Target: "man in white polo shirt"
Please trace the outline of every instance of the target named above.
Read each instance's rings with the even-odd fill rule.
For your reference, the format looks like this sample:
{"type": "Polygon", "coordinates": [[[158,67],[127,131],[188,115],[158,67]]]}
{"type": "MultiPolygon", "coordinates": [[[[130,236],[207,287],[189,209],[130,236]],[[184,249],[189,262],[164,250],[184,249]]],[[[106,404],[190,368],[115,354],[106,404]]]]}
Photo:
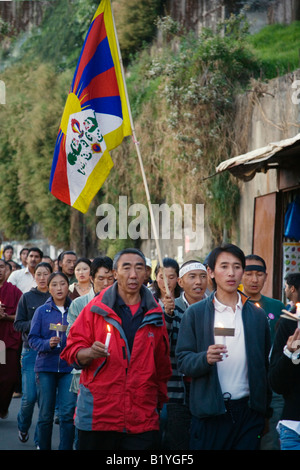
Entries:
{"type": "Polygon", "coordinates": [[[268,416],[271,397],[271,391],[267,381],[268,367],[268,357],[270,349],[270,333],[266,316],[262,310],[249,302],[244,294],[239,292],[238,288],[244,271],[245,263],[244,253],[235,245],[229,244],[213,249],[209,257],[207,269],[216,289],[204,300],[190,306],[186,311],[181,321],[176,350],[179,371],[192,378],[190,393],[190,408],[192,416],[190,450],[258,450],[261,435],[265,426],[265,420],[268,416]],[[214,328],[221,328],[222,334],[214,328]],[[234,336],[225,336],[228,332],[234,336]]]}
{"type": "Polygon", "coordinates": [[[32,287],[36,287],[36,282],[34,276],[34,271],[37,264],[41,262],[43,256],[43,252],[37,247],[33,247],[28,249],[27,264],[26,268],[19,270],[13,271],[9,277],[7,281],[18,287],[23,293],[28,292],[32,287]]]}

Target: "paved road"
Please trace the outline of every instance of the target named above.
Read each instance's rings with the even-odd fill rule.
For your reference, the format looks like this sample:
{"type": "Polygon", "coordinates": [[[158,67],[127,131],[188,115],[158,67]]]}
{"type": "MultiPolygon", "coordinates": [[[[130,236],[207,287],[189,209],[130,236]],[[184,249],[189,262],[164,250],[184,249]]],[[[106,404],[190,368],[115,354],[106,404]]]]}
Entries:
{"type": "MultiPolygon", "coordinates": [[[[17,417],[18,412],[20,407],[21,398],[13,398],[10,405],[8,418],[4,419],[0,419],[0,450],[31,450],[31,451],[36,449],[33,438],[34,434],[35,426],[37,421],[38,415],[38,409],[36,405],[31,427],[29,431],[29,439],[26,443],[22,443],[18,438],[17,417]]],[[[59,443],[59,426],[56,424],[53,425],[52,449],[57,451],[59,443]]]]}

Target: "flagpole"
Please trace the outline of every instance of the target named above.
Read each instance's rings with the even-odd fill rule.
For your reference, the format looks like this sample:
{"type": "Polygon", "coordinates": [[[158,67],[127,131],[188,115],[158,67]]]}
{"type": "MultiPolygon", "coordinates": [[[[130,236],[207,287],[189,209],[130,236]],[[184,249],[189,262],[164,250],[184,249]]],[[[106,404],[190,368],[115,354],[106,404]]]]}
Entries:
{"type": "Polygon", "coordinates": [[[115,35],[120,66],[123,79],[125,93],[129,114],[130,121],[132,132],[132,136],[135,146],[139,162],[143,180],[148,205],[149,209],[150,215],[157,251],[159,263],[162,270],[163,277],[166,291],[170,297],[170,292],[164,270],[163,261],[160,248],[158,234],[153,211],[148,185],[140,150],[139,146],[139,142],[137,141],[130,105],[124,73],[124,69],[122,59],[120,47],[118,39],[113,10],[111,4],[111,9],[114,29],[115,35]]]}

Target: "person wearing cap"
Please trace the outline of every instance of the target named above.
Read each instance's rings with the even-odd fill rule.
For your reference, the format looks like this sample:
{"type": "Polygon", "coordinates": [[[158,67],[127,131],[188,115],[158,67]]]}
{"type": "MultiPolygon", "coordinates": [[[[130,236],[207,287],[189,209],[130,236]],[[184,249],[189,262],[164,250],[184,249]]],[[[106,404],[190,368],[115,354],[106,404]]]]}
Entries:
{"type": "MultiPolygon", "coordinates": [[[[268,274],[267,273],[265,260],[261,257],[255,254],[251,254],[245,257],[245,271],[242,279],[243,291],[249,298],[250,302],[254,303],[263,309],[267,317],[270,328],[271,338],[271,342],[273,345],[276,331],[276,326],[284,308],[285,308],[284,304],[280,301],[261,294],[263,288],[267,279],[268,274]]],[[[271,406],[273,413],[269,421],[269,430],[265,434],[261,440],[261,450],[279,450],[280,448],[279,438],[276,428],[277,423],[280,418],[283,406],[283,397],[273,391],[271,406]]]]}
{"type": "Polygon", "coordinates": [[[180,297],[176,298],[174,311],[170,311],[169,315],[165,309],[165,318],[169,336],[170,348],[170,356],[172,368],[172,376],[168,383],[168,393],[169,401],[166,406],[166,415],[167,413],[165,428],[164,444],[172,450],[187,450],[189,447],[189,432],[191,417],[189,409],[189,379],[179,372],[177,366],[177,361],[175,355],[175,351],[180,323],[185,311],[189,306],[198,302],[206,297],[207,281],[207,271],[205,266],[198,261],[191,260],[184,263],[181,267],[179,271],[178,283],[182,290],[180,297]]]}

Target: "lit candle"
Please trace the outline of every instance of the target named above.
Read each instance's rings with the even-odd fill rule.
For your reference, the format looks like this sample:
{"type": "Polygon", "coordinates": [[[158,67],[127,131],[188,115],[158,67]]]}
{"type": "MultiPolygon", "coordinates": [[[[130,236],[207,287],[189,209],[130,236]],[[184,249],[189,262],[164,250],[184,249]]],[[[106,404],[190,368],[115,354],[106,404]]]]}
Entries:
{"type": "Polygon", "coordinates": [[[110,342],[111,336],[110,327],[111,326],[107,325],[107,332],[105,344],[105,347],[107,350],[110,342]]]}
{"type": "Polygon", "coordinates": [[[300,302],[296,303],[296,315],[298,319],[298,322],[297,327],[300,328],[300,303],[298,303],[300,302]]]}
{"type": "MultiPolygon", "coordinates": [[[[57,337],[60,337],[59,333],[59,329],[57,328],[62,324],[58,323],[57,325],[56,334],[57,337]]],[[[56,347],[59,348],[60,348],[60,344],[58,343],[56,347]]]]}
{"type": "MultiPolygon", "coordinates": [[[[224,329],[224,325],[220,322],[218,322],[216,326],[218,327],[216,328],[224,329]]],[[[223,345],[226,346],[226,336],[223,336],[223,345]]],[[[222,359],[223,361],[226,357],[226,354],[224,353],[222,353],[222,359]]]]}

